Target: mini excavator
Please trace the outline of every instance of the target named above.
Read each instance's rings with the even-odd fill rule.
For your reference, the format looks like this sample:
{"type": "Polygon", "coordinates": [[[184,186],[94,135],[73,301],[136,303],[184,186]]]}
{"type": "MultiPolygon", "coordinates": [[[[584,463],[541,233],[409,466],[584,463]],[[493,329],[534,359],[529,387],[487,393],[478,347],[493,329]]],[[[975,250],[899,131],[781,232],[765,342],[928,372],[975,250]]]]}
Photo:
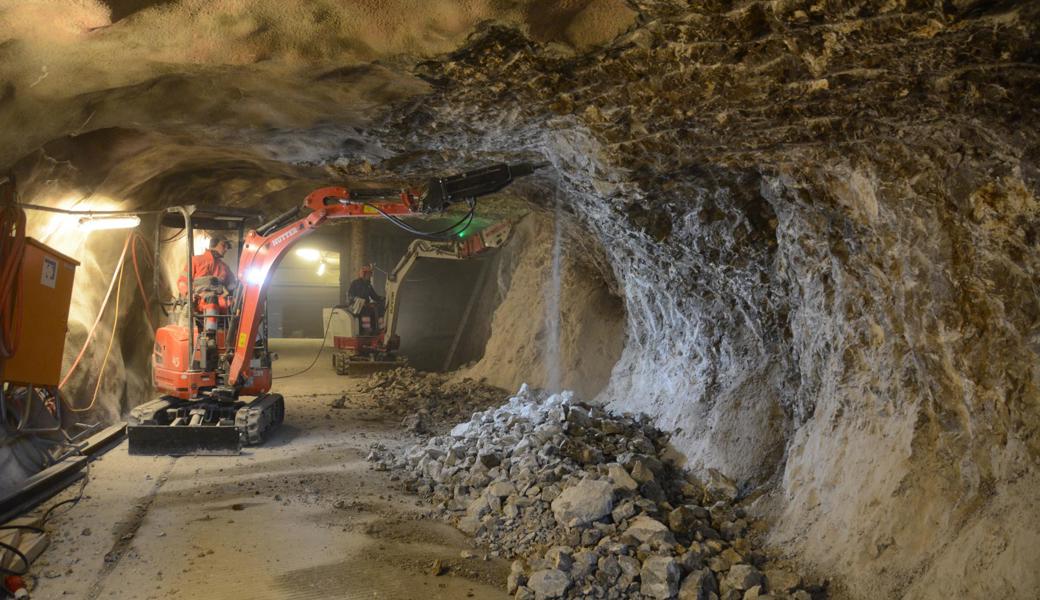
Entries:
{"type": "Polygon", "coordinates": [[[420,260],[464,260],[478,256],[505,243],[509,238],[512,228],[512,222],[505,221],[495,223],[464,239],[447,241],[420,239],[413,240],[393,270],[387,273],[385,304],[386,310],[381,326],[377,326],[374,307],[361,298],[357,299],[350,305],[334,308],[347,314],[351,336],[333,336],[332,364],[338,375],[345,375],[380,369],[404,366],[406,362],[396,351],[401,343],[396,333],[400,306],[400,288],[413,266],[420,260]]]}
{"type": "MultiPolygon", "coordinates": [[[[403,260],[413,260],[424,252],[462,257],[474,256],[505,241],[499,227],[444,245],[473,221],[477,198],[500,191],[519,177],[529,175],[544,164],[498,164],[446,178],[435,178],[419,189],[353,189],[329,186],[309,193],[303,204],[251,229],[246,228],[262,220],[256,212],[198,205],[170,207],[162,223],[170,226],[182,221],[186,232],[188,265],[193,254],[193,229],[238,230],[238,285],[233,291],[218,291],[192,280],[190,267],[187,273],[189,296],[183,303],[184,319],[157,329],[152,359],[153,384],[162,397],[132,409],[127,426],[130,454],[238,454],[243,446],[260,444],[285,419],[284,396],[272,392],[272,357],[267,341],[266,296],[271,273],[292,246],[324,224],[341,219],[386,218],[432,246],[414,242],[403,260]],[[462,201],[468,204],[469,213],[451,227],[431,232],[417,230],[400,218],[404,216],[434,214],[462,201]]],[[[382,355],[394,350],[397,340],[392,330],[397,316],[388,314],[388,333],[371,337],[350,352],[362,358],[382,355]]],[[[396,305],[388,289],[388,305],[396,305]]]]}

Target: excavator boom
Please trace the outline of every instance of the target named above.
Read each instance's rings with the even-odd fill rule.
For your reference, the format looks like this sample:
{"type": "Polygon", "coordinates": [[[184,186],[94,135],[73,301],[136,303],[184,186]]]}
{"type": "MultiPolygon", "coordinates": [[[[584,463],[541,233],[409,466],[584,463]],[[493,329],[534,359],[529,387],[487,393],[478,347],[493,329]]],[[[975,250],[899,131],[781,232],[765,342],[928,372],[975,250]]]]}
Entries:
{"type": "MultiPolygon", "coordinates": [[[[256,390],[259,382],[254,380],[253,365],[263,366],[266,361],[256,356],[254,350],[271,273],[293,245],[330,220],[379,217],[396,219],[396,215],[411,215],[441,211],[449,204],[462,201],[471,201],[470,218],[474,209],[472,203],[477,197],[497,192],[511,183],[515,177],[529,174],[543,165],[523,163],[515,165],[500,164],[446,178],[430,180],[425,190],[404,190],[397,192],[396,200],[384,200],[395,193],[389,190],[364,190],[354,192],[342,187],[321,188],[309,194],[303,205],[311,211],[302,217],[290,221],[291,212],[247,233],[239,265],[240,299],[236,299],[240,317],[229,331],[229,351],[225,388],[256,390]]],[[[455,231],[449,235],[429,236],[446,241],[455,237],[455,231]]],[[[479,243],[476,235],[469,243],[479,243]]]]}

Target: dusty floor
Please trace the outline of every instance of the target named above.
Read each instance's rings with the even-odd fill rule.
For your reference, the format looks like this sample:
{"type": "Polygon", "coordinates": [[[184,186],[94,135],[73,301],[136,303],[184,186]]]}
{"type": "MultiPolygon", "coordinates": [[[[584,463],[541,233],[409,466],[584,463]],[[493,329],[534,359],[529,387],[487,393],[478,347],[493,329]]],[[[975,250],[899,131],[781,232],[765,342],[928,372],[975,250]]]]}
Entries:
{"type": "MultiPolygon", "coordinates": [[[[504,585],[509,563],[481,558],[482,554],[461,532],[425,517],[420,500],[402,491],[389,473],[373,471],[365,458],[371,444],[402,445],[415,440],[400,430],[398,421],[371,410],[329,407],[345,390],[357,396],[360,379],[336,376],[324,354],[308,374],[276,382],[275,389],[286,396],[287,422],[268,444],[230,457],[129,457],[125,442],[94,463],[82,502],[51,520],[52,545],[33,567],[38,578],[32,598],[136,599],[179,598],[241,599],[370,598],[400,599],[505,598],[504,585]],[[447,570],[441,577],[429,573],[438,558],[447,570]],[[477,558],[461,558],[465,550],[478,554],[477,558]]],[[[296,372],[309,364],[317,348],[317,340],[276,340],[272,345],[281,356],[274,375],[296,372]]],[[[74,488],[57,499],[73,496],[74,488]]]]}

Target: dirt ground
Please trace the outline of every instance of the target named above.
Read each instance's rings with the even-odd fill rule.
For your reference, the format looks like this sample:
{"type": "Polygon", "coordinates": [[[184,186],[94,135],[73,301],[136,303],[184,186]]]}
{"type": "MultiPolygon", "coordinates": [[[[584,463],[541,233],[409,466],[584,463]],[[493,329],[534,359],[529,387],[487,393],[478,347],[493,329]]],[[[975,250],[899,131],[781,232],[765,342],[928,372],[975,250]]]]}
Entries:
{"type": "MultiPolygon", "coordinates": [[[[484,557],[464,534],[431,518],[417,497],[405,493],[390,473],[374,471],[365,459],[373,442],[395,447],[416,441],[401,429],[398,419],[369,408],[356,408],[360,378],[336,377],[325,354],[307,374],[275,382],[275,390],[286,395],[286,423],[265,446],[246,449],[240,456],[179,458],[128,456],[125,442],[92,464],[83,501],[51,519],[52,544],[36,563],[33,598],[134,599],[184,598],[239,599],[381,598],[386,599],[508,598],[503,589],[509,563],[484,557]],[[350,399],[342,409],[331,406],[345,391],[350,399]],[[440,576],[430,572],[438,559],[444,571],[440,576]]],[[[274,375],[297,372],[311,362],[318,340],[276,340],[271,345],[280,355],[274,375]]],[[[54,500],[74,496],[75,485],[54,500]]]]}

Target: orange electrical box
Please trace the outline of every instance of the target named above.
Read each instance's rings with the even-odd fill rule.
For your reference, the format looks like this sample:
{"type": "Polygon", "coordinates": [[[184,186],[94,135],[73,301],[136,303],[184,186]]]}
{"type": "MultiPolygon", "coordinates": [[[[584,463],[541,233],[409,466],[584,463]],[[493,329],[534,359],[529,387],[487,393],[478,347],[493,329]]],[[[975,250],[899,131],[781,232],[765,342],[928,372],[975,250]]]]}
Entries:
{"type": "Polygon", "coordinates": [[[75,269],[80,263],[31,238],[27,238],[21,272],[22,297],[21,308],[21,331],[14,356],[7,360],[2,378],[8,382],[43,386],[56,386],[59,382],[75,269]]]}

